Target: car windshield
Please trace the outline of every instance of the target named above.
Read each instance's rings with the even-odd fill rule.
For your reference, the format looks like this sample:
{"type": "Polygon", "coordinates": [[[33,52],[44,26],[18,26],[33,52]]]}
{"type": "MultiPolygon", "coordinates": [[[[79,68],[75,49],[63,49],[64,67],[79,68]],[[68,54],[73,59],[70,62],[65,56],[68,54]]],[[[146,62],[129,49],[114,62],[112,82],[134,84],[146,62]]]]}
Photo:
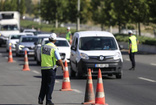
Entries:
{"type": "Polygon", "coordinates": [[[37,42],[38,40],[38,38],[36,37],[23,37],[21,40],[21,42],[37,42]]]}
{"type": "Polygon", "coordinates": [[[21,35],[11,35],[11,39],[20,39],[21,35]]]}
{"type": "MultiPolygon", "coordinates": [[[[57,40],[55,43],[56,46],[61,47],[69,47],[69,46],[66,40],[57,40]]],[[[44,42],[45,44],[49,43],[49,40],[48,40],[44,42]]]]}
{"type": "Polygon", "coordinates": [[[79,49],[82,50],[116,50],[117,48],[115,41],[113,37],[82,37],[81,39],[80,37],[79,45],[79,49]]]}
{"type": "Polygon", "coordinates": [[[1,30],[4,31],[14,31],[18,30],[17,25],[3,25],[2,27],[1,25],[1,30]]]}

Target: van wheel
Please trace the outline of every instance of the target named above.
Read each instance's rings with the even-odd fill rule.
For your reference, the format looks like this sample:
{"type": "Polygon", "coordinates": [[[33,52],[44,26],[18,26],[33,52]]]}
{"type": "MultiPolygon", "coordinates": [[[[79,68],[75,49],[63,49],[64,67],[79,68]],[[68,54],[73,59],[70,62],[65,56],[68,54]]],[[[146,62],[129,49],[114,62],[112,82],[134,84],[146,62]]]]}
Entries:
{"type": "Polygon", "coordinates": [[[75,77],[76,75],[76,73],[72,68],[71,66],[70,75],[71,77],[75,77]]]}
{"type": "Polygon", "coordinates": [[[123,78],[122,77],[122,75],[120,74],[116,74],[116,78],[119,79],[123,78]]]}

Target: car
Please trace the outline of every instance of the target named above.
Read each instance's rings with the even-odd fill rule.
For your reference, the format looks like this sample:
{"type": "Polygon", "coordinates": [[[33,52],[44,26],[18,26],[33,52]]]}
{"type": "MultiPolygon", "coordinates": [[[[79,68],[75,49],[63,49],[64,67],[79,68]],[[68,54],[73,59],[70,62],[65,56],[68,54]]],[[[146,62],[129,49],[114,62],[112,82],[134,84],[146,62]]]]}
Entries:
{"type": "Polygon", "coordinates": [[[37,42],[38,38],[35,36],[22,36],[19,41],[19,43],[17,43],[16,48],[16,56],[23,55],[25,54],[25,50],[27,50],[28,55],[34,55],[34,51],[35,43],[37,42]]]}
{"type": "Polygon", "coordinates": [[[37,51],[38,47],[41,47],[41,43],[44,38],[47,38],[51,35],[49,34],[39,34],[37,35],[38,39],[39,40],[35,43],[34,54],[35,52],[34,57],[35,61],[37,57],[37,51]]]}
{"type": "MultiPolygon", "coordinates": [[[[71,52],[70,47],[71,47],[68,41],[64,38],[57,37],[55,44],[57,47],[60,55],[63,62],[65,62],[65,59],[69,64],[70,60],[70,50],[71,52]]],[[[41,47],[38,47],[37,52],[37,60],[36,58],[37,64],[40,64],[41,60],[41,47]]],[[[41,45],[42,46],[48,43],[49,43],[49,38],[44,38],[41,45]]]]}
{"type": "Polygon", "coordinates": [[[35,30],[37,29],[25,29],[24,28],[23,33],[34,33],[32,34],[37,35],[41,33],[42,32],[35,30]]]}
{"type": "Polygon", "coordinates": [[[6,50],[8,53],[9,49],[10,44],[13,52],[14,51],[16,50],[16,44],[18,43],[21,36],[26,36],[26,34],[24,33],[19,33],[17,34],[13,34],[9,35],[8,39],[6,43],[6,50]]]}
{"type": "Polygon", "coordinates": [[[103,31],[80,31],[82,32],[78,32],[74,33],[71,48],[71,52],[70,61],[71,71],[70,73],[71,77],[77,77],[79,78],[87,76],[87,72],[88,68],[92,69],[92,73],[93,75],[97,75],[98,74],[98,70],[101,69],[102,74],[105,75],[111,76],[115,75],[117,79],[122,77],[122,67],[123,59],[117,42],[113,34],[103,31]]]}

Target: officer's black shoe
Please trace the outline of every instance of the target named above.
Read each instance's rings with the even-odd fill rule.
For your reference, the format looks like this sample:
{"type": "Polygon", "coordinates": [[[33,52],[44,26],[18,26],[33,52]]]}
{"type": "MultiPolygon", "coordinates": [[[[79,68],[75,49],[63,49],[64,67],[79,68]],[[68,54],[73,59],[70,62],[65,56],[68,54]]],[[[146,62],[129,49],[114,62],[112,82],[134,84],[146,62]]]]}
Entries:
{"type": "Polygon", "coordinates": [[[42,98],[41,100],[39,97],[38,104],[43,104],[42,98]]]}
{"type": "Polygon", "coordinates": [[[45,103],[47,104],[45,105],[53,105],[55,104],[50,101],[49,101],[45,103]]]}
{"type": "Polygon", "coordinates": [[[135,70],[135,68],[133,67],[128,70],[135,70]]]}

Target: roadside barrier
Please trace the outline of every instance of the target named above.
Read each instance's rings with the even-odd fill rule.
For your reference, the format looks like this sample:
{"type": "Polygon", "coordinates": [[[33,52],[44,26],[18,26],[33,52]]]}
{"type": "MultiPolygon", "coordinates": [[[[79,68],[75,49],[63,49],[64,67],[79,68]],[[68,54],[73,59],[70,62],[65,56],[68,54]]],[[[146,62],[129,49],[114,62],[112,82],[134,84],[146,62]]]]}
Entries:
{"type": "Polygon", "coordinates": [[[63,75],[62,89],[59,90],[62,91],[72,91],[70,83],[69,73],[68,70],[68,65],[66,60],[65,62],[65,71],[63,75]]]}
{"type": "Polygon", "coordinates": [[[13,62],[12,51],[11,46],[9,46],[9,53],[8,58],[8,62],[11,63],[13,62]]]}
{"type": "Polygon", "coordinates": [[[109,105],[105,103],[105,95],[104,90],[102,76],[101,71],[99,68],[98,74],[98,78],[97,82],[96,93],[95,104],[92,105],[100,105],[98,104],[103,105],[109,105]]]}
{"type": "Polygon", "coordinates": [[[25,54],[24,61],[25,63],[23,67],[23,71],[30,71],[29,66],[28,60],[27,51],[25,49],[25,54]]]}
{"type": "Polygon", "coordinates": [[[88,74],[87,78],[86,87],[85,94],[84,103],[81,104],[94,104],[95,102],[95,98],[94,94],[93,83],[92,78],[91,69],[88,69],[88,74]]]}

